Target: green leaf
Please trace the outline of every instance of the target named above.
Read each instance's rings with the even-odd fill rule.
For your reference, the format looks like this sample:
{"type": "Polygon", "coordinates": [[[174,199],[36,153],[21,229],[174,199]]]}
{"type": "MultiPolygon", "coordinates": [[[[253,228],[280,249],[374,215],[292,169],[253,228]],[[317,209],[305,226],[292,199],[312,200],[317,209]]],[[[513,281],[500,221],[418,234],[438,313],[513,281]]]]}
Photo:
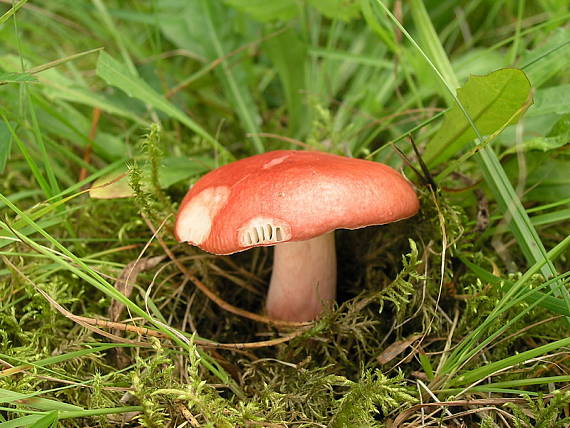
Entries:
{"type": "Polygon", "coordinates": [[[360,0],[308,0],[308,2],[326,16],[333,19],[338,19],[348,21],[357,18],[360,13],[360,0]]]}
{"type": "Polygon", "coordinates": [[[4,422],[0,423],[0,428],[14,428],[25,427],[29,428],[30,426],[43,418],[43,415],[33,414],[34,415],[29,415],[18,418],[4,422]]]}
{"type": "Polygon", "coordinates": [[[177,0],[162,0],[156,4],[160,14],[159,26],[162,32],[172,43],[193,53],[195,57],[204,62],[211,58],[210,53],[211,47],[206,43],[204,43],[204,35],[207,31],[207,27],[202,16],[199,3],[195,1],[189,2],[181,2],[177,0]]]}
{"type": "Polygon", "coordinates": [[[37,83],[38,79],[30,73],[5,72],[0,73],[0,85],[11,83],[37,83]]]}
{"type": "Polygon", "coordinates": [[[544,137],[537,137],[523,142],[521,147],[512,147],[503,152],[502,156],[517,152],[517,150],[525,151],[540,151],[545,152],[559,148],[570,143],[570,114],[564,116],[555,123],[549,133],[544,137]]]}
{"type": "Polygon", "coordinates": [[[553,86],[537,90],[534,97],[535,104],[529,109],[527,115],[528,117],[542,115],[553,114],[557,114],[561,115],[570,113],[570,104],[568,101],[570,98],[570,84],[565,84],[563,85],[553,86]]]}
{"type": "Polygon", "coordinates": [[[17,404],[26,406],[34,409],[52,411],[68,411],[83,410],[83,408],[78,406],[54,400],[34,396],[34,394],[25,394],[0,388],[0,403],[12,403],[17,402],[17,404]]]}
{"type": "Polygon", "coordinates": [[[225,2],[236,9],[249,15],[254,19],[258,21],[265,22],[279,20],[286,21],[296,16],[299,10],[299,7],[296,0],[273,0],[269,1],[265,0],[225,0],[225,2]]]}
{"type": "Polygon", "coordinates": [[[48,413],[43,416],[30,426],[30,428],[48,428],[57,422],[58,418],[58,412],[54,411],[48,413]]]}
{"type": "Polygon", "coordinates": [[[469,371],[452,379],[449,383],[452,386],[467,385],[485,378],[497,372],[516,365],[525,363],[530,360],[552,352],[556,352],[565,347],[570,346],[570,338],[565,338],[560,340],[549,343],[514,355],[503,359],[486,364],[478,368],[469,371]]]}
{"type": "Polygon", "coordinates": [[[4,24],[7,20],[13,16],[20,8],[26,4],[28,0],[20,0],[17,2],[12,2],[11,6],[4,14],[0,16],[0,25],[4,24]]]}
{"type": "MultiPolygon", "coordinates": [[[[525,105],[530,106],[531,86],[523,71],[516,69],[502,69],[483,76],[471,76],[465,85],[457,90],[457,96],[479,130],[481,134],[488,135],[495,132],[507,123],[512,124],[517,123],[525,109],[525,105]]],[[[457,153],[468,143],[476,138],[476,134],[463,113],[457,106],[453,106],[445,116],[443,124],[426,148],[425,159],[431,167],[445,161],[457,153]]]]}
{"type": "MultiPolygon", "coordinates": [[[[235,21],[236,15],[235,11],[220,2],[203,1],[179,2],[181,1],[163,0],[158,6],[161,13],[160,27],[162,32],[176,45],[186,51],[194,53],[203,62],[214,62],[224,58],[249,41],[245,40],[242,35],[236,32],[234,26],[227,24],[235,21]]],[[[247,69],[243,61],[232,61],[231,65],[227,59],[220,62],[215,68],[214,73],[228,100],[242,123],[245,130],[250,133],[255,151],[259,153],[264,152],[264,146],[259,136],[260,115],[254,98],[250,91],[250,87],[258,82],[251,78],[251,69],[247,69]]],[[[211,64],[203,69],[209,72],[211,64]]],[[[195,74],[202,75],[202,70],[195,74]]]]}
{"type": "MultiPolygon", "coordinates": [[[[251,135],[253,147],[258,154],[265,151],[264,145],[259,136],[260,115],[253,97],[249,88],[249,74],[242,64],[230,67],[227,61],[222,61],[220,67],[216,69],[216,73],[224,87],[224,91],[232,102],[235,111],[244,127],[251,135]]],[[[231,46],[224,42],[224,28],[227,24],[224,20],[230,18],[219,3],[202,0],[200,2],[203,19],[206,25],[206,33],[200,36],[203,42],[206,36],[215,58],[223,58],[230,50],[231,46]]]]}
{"type": "Polygon", "coordinates": [[[569,61],[570,63],[570,27],[565,26],[552,31],[551,35],[545,42],[537,44],[537,47],[524,53],[521,57],[519,62],[526,73],[534,88],[538,88],[558,74],[567,72],[569,61]]]}
{"type": "Polygon", "coordinates": [[[120,89],[130,96],[138,99],[165,113],[183,124],[210,143],[216,148],[224,153],[229,154],[226,148],[213,137],[205,130],[160,94],[159,94],[143,80],[138,77],[131,74],[126,67],[114,59],[106,53],[102,52],[97,63],[96,71],[97,75],[107,82],[107,83],[120,89]]]}
{"type": "Polygon", "coordinates": [[[555,223],[559,223],[570,220],[570,209],[562,209],[553,212],[539,215],[531,217],[532,222],[535,226],[555,223]]]}
{"type": "Polygon", "coordinates": [[[307,119],[307,110],[304,98],[303,91],[306,91],[306,71],[304,65],[307,60],[307,46],[297,36],[294,31],[289,30],[276,37],[269,39],[264,45],[265,50],[273,63],[279,76],[284,92],[287,105],[289,121],[289,129],[291,135],[296,135],[304,125],[309,125],[307,119]]]}
{"type": "MultiPolygon", "coordinates": [[[[563,159],[556,159],[546,158],[547,154],[543,155],[539,154],[543,156],[537,156],[535,160],[529,159],[529,165],[534,163],[536,167],[529,171],[527,178],[527,182],[530,189],[525,196],[526,201],[553,202],[566,198],[570,195],[570,175],[568,172],[568,161],[563,159]]],[[[515,158],[512,163],[516,162],[515,158]]]]}
{"type": "MultiPolygon", "coordinates": [[[[8,127],[4,122],[0,122],[0,173],[3,173],[10,155],[11,148],[12,142],[12,135],[8,127]]],[[[13,128],[17,125],[12,122],[11,127],[13,128]]]]}
{"type": "MultiPolygon", "coordinates": [[[[214,167],[212,159],[208,158],[194,158],[190,159],[180,158],[166,158],[159,170],[159,181],[162,188],[167,188],[172,185],[183,180],[187,180],[191,177],[200,175],[214,167]]],[[[97,199],[108,199],[132,197],[134,194],[128,179],[127,167],[125,166],[119,170],[115,171],[96,180],[93,184],[89,192],[90,196],[97,199]]],[[[150,172],[150,168],[143,164],[141,167],[144,173],[145,178],[142,182],[147,183],[150,172]]]]}

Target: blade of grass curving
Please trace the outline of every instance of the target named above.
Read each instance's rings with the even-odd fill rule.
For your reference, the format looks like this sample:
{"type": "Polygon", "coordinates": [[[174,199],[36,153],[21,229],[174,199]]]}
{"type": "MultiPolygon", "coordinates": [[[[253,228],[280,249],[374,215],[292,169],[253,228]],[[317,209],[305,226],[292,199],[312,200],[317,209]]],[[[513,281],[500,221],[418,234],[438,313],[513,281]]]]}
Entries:
{"type": "Polygon", "coordinates": [[[99,48],[95,48],[69,55],[32,68],[26,71],[31,74],[36,74],[44,71],[58,66],[65,63],[69,62],[87,55],[101,51],[104,48],[100,47],[99,48]]]}
{"type": "Polygon", "coordinates": [[[570,383],[570,376],[566,375],[559,376],[555,376],[532,378],[522,379],[518,379],[506,381],[485,383],[484,385],[478,385],[470,386],[467,388],[448,388],[437,390],[437,392],[452,394],[463,393],[467,391],[472,392],[478,392],[487,393],[491,392],[512,394],[517,395],[538,395],[538,393],[533,391],[513,389],[515,387],[538,385],[546,386],[550,384],[559,383],[563,385],[570,383]]]}
{"type": "MultiPolygon", "coordinates": [[[[491,147],[484,147],[478,154],[479,165],[482,169],[484,178],[495,197],[499,205],[504,212],[511,216],[509,226],[529,264],[534,264],[541,260],[546,260],[541,269],[542,274],[547,277],[556,276],[557,272],[553,264],[548,260],[544,246],[539,236],[499,161],[497,156],[491,147]]],[[[473,120],[455,95],[453,85],[457,80],[450,65],[434,64],[430,58],[384,4],[381,0],[376,0],[384,11],[426,61],[443,84],[447,92],[452,95],[453,100],[463,113],[477,136],[476,145],[484,140],[473,120]],[[440,69],[453,75],[449,76],[442,75],[440,69]]],[[[422,30],[423,35],[429,38],[430,45],[441,44],[433,26],[425,24],[429,17],[422,0],[411,0],[412,8],[418,7],[413,17],[419,17],[418,26],[426,26],[422,30]]],[[[552,282],[552,287],[556,297],[562,297],[570,309],[570,292],[555,282],[552,282]]],[[[449,63],[447,56],[437,56],[434,60],[449,63]]]]}
{"type": "Polygon", "coordinates": [[[532,378],[509,380],[510,381],[495,382],[484,385],[488,387],[499,388],[508,388],[524,386],[537,385],[552,383],[559,383],[570,384],[570,375],[562,375],[558,376],[553,376],[532,378]]]}
{"type": "MultiPolygon", "coordinates": [[[[254,112],[250,111],[244,98],[243,89],[239,87],[235,78],[232,73],[227,61],[222,61],[220,65],[228,84],[233,97],[237,105],[237,112],[244,124],[248,133],[251,134],[255,150],[259,153],[265,152],[264,144],[259,137],[260,132],[255,122],[254,112]]],[[[201,0],[201,5],[204,12],[204,17],[208,30],[208,36],[213,45],[215,51],[218,57],[223,58],[226,54],[224,51],[212,18],[212,9],[209,0],[201,0]]]]}
{"type": "MultiPolygon", "coordinates": [[[[73,214],[73,212],[77,211],[79,207],[69,208],[67,210],[63,210],[48,218],[38,220],[38,225],[43,229],[47,229],[60,224],[65,224],[65,221],[69,219],[69,216],[73,214]]],[[[0,248],[3,248],[8,245],[13,243],[15,239],[5,235],[0,235],[0,248]]],[[[17,232],[21,234],[27,236],[35,232],[30,226],[24,225],[17,232]]]]}

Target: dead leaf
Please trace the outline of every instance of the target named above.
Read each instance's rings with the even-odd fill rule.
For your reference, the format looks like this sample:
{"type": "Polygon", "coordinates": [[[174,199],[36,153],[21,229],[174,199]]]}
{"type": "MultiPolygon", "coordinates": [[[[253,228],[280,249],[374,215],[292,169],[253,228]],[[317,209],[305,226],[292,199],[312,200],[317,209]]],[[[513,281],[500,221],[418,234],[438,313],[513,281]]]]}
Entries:
{"type": "MultiPolygon", "coordinates": [[[[142,258],[129,263],[122,271],[115,284],[115,288],[128,298],[130,296],[139,274],[145,270],[149,270],[157,266],[166,256],[162,255],[161,256],[147,257],[142,258]]],[[[114,322],[119,320],[124,309],[124,305],[116,300],[113,300],[109,308],[108,312],[110,320],[114,322]]]]}
{"type": "Polygon", "coordinates": [[[383,365],[388,363],[395,358],[414,342],[423,335],[417,334],[413,335],[407,339],[395,342],[386,348],[377,358],[378,362],[383,365]]]}

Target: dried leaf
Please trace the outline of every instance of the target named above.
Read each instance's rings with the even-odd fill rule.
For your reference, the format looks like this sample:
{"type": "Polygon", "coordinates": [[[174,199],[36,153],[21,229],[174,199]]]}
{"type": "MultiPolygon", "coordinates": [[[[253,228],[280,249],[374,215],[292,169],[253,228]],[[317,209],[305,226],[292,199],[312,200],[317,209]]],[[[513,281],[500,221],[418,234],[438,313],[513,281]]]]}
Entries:
{"type": "MultiPolygon", "coordinates": [[[[149,270],[157,266],[166,256],[162,255],[161,256],[147,257],[142,258],[129,263],[123,270],[120,275],[115,284],[115,288],[120,292],[128,298],[132,292],[133,287],[136,282],[138,275],[145,270],[149,270]]],[[[116,300],[113,300],[109,308],[108,312],[110,320],[114,322],[119,320],[124,309],[124,305],[116,300]]]]}
{"type": "Polygon", "coordinates": [[[414,342],[423,335],[417,334],[413,335],[407,339],[395,342],[386,348],[377,358],[378,362],[383,365],[388,363],[395,358],[414,342]]]}

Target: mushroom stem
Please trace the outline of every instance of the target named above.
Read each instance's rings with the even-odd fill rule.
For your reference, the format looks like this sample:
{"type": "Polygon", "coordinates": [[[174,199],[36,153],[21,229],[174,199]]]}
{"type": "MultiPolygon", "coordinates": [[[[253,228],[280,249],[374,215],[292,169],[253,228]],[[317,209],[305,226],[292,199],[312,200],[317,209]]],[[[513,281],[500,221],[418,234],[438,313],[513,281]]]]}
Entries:
{"type": "Polygon", "coordinates": [[[273,318],[288,321],[311,321],[318,317],[323,310],[333,302],[336,296],[336,259],[334,231],[308,240],[282,243],[275,246],[273,270],[266,305],[267,314],[273,318]]]}

